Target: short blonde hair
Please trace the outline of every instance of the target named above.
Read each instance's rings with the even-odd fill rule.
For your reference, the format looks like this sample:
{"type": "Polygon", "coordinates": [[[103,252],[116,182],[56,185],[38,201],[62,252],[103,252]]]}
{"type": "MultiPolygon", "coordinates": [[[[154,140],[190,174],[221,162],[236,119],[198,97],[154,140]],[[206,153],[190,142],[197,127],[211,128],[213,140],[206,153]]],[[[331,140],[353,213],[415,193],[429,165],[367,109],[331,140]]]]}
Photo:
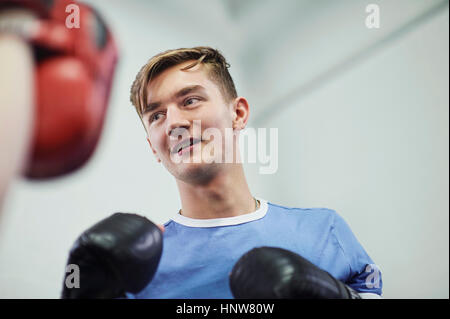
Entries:
{"type": "Polygon", "coordinates": [[[155,77],[170,67],[192,60],[196,61],[183,68],[183,70],[189,69],[200,63],[206,65],[209,77],[218,85],[225,100],[230,101],[238,96],[237,94],[234,83],[228,69],[230,66],[224,57],[218,50],[208,47],[196,47],[192,48],[183,48],[165,51],[152,57],[141,69],[137,75],[132,85],[130,95],[130,99],[142,121],[143,113],[147,98],[147,87],[149,82],[155,77]]]}

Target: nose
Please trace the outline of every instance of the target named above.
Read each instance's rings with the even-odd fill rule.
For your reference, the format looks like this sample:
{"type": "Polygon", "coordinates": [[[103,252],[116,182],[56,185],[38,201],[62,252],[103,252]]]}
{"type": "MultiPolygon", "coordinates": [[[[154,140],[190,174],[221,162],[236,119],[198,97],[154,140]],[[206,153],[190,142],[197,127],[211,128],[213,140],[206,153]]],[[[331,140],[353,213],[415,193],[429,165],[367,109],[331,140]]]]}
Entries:
{"type": "Polygon", "coordinates": [[[167,136],[173,136],[175,137],[182,134],[184,129],[189,130],[190,124],[189,120],[185,116],[184,112],[177,107],[178,106],[172,105],[174,106],[168,106],[166,115],[166,119],[167,123],[166,132],[167,136]]]}

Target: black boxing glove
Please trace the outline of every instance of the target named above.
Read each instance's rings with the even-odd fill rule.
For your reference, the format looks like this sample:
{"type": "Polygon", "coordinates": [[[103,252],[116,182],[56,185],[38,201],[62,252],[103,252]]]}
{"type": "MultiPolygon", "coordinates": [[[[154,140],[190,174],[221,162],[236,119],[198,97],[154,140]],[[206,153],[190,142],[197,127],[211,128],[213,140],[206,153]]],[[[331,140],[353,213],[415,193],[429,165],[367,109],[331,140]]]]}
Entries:
{"type": "Polygon", "coordinates": [[[288,250],[272,247],[261,247],[252,249],[241,257],[234,266],[230,275],[229,281],[231,290],[234,297],[240,299],[357,299],[361,298],[357,292],[332,276],[327,272],[319,268],[301,256],[288,250]]]}
{"type": "Polygon", "coordinates": [[[67,284],[67,272],[64,282],[61,298],[66,299],[91,298],[118,298],[125,297],[125,292],[137,293],[145,287],[152,279],[156,271],[162,252],[162,232],[157,226],[146,218],[135,214],[117,213],[99,222],[84,232],[76,241],[69,254],[68,264],[79,266],[79,288],[69,288],[67,284]]]}

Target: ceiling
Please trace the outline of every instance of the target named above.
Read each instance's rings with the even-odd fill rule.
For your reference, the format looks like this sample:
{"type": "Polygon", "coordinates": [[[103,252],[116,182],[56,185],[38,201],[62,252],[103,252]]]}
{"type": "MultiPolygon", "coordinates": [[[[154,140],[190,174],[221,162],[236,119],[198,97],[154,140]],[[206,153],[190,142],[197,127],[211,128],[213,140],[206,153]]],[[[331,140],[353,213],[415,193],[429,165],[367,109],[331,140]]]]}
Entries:
{"type": "Polygon", "coordinates": [[[397,40],[434,14],[448,8],[448,0],[377,0],[380,11],[380,29],[368,29],[364,23],[368,15],[366,11],[367,1],[363,0],[336,1],[332,0],[196,0],[192,1],[176,0],[127,0],[88,0],[107,15],[111,15],[113,21],[127,16],[129,20],[118,28],[122,38],[126,38],[137,29],[151,31],[152,37],[158,39],[148,42],[148,53],[188,45],[209,45],[220,49],[231,63],[231,72],[237,84],[239,93],[249,96],[255,105],[253,118],[256,122],[264,120],[270,112],[273,101],[282,101],[288,102],[309,93],[317,88],[317,82],[323,84],[397,40]]]}

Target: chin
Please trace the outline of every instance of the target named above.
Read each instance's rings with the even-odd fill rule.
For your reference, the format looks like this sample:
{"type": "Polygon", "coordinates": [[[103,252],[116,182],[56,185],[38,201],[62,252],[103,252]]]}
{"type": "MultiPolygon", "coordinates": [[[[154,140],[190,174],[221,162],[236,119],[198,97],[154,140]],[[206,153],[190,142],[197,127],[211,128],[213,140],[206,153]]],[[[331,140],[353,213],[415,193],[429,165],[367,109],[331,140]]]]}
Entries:
{"type": "Polygon", "coordinates": [[[173,172],[174,177],[187,183],[192,184],[205,184],[212,180],[218,174],[220,167],[217,163],[182,163],[175,167],[175,172],[173,172]]]}

